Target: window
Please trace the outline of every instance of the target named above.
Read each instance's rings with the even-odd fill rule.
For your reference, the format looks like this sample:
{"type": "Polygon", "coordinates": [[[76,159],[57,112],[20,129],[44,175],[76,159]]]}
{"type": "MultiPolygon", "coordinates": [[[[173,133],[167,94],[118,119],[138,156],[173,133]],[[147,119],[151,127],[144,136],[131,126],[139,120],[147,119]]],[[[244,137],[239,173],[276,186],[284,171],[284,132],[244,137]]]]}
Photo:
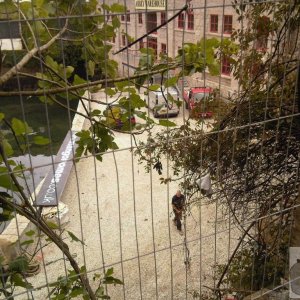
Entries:
{"type": "Polygon", "coordinates": [[[157,55],[157,39],[155,38],[150,38],[149,36],[148,41],[148,47],[153,49],[154,51],[155,58],[157,55]]]}
{"type": "Polygon", "coordinates": [[[167,47],[165,43],[162,43],[161,46],[161,53],[163,54],[167,54],[167,47]]]}
{"type": "Polygon", "coordinates": [[[184,27],[184,13],[181,13],[178,17],[178,28],[179,28],[183,29],[184,27]]]}
{"type": "Polygon", "coordinates": [[[138,16],[138,23],[141,24],[143,23],[143,18],[142,13],[139,13],[138,16]]]}
{"type": "Polygon", "coordinates": [[[262,66],[261,62],[253,62],[250,67],[249,72],[250,75],[254,80],[255,76],[257,80],[258,79],[263,76],[261,72],[263,70],[263,66],[262,66]]]}
{"type": "Polygon", "coordinates": [[[115,43],[115,36],[113,36],[112,39],[112,43],[115,43]]]}
{"type": "Polygon", "coordinates": [[[0,27],[0,39],[11,39],[20,38],[20,31],[19,26],[17,22],[9,22],[9,20],[0,20],[2,21],[0,27]]]}
{"type": "Polygon", "coordinates": [[[161,12],[161,24],[164,24],[166,21],[166,13],[165,12],[161,12]]]}
{"type": "Polygon", "coordinates": [[[218,32],[218,15],[210,15],[210,32],[218,32]]]}
{"type": "MultiPolygon", "coordinates": [[[[149,32],[153,30],[153,29],[157,27],[157,16],[156,12],[148,12],[146,16],[147,18],[147,32],[149,32]]],[[[152,32],[155,33],[157,32],[152,32]]]]}
{"type": "Polygon", "coordinates": [[[125,34],[122,34],[122,45],[125,46],[126,46],[126,38],[125,34]]]}
{"type": "Polygon", "coordinates": [[[145,48],[144,47],[144,42],[143,41],[139,41],[139,49],[145,48]]]}
{"type": "Polygon", "coordinates": [[[194,30],[194,14],[192,9],[187,15],[187,29],[190,30],[194,30]]]}
{"type": "Polygon", "coordinates": [[[126,18],[126,22],[130,22],[130,10],[127,10],[126,13],[126,15],[121,15],[121,21],[124,22],[125,22],[125,18],[126,18]]]}
{"type": "Polygon", "coordinates": [[[224,29],[223,27],[224,33],[229,34],[233,33],[232,32],[232,15],[224,15],[224,29]]]}
{"type": "Polygon", "coordinates": [[[126,18],[126,22],[130,22],[130,10],[127,10],[126,18]]]}
{"type": "Polygon", "coordinates": [[[270,28],[270,20],[268,17],[264,16],[259,18],[256,24],[256,35],[255,48],[258,50],[267,50],[269,32],[270,28]]]}
{"type": "Polygon", "coordinates": [[[229,57],[224,57],[222,60],[222,74],[226,75],[230,75],[231,71],[231,67],[230,62],[228,58],[229,57]]]}

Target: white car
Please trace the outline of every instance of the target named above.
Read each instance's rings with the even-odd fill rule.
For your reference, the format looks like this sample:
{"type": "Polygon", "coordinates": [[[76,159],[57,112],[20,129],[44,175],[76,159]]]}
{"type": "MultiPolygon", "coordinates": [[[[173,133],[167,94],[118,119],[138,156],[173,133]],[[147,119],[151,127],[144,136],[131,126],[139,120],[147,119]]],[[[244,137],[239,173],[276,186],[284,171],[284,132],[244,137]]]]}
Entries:
{"type": "MultiPolygon", "coordinates": [[[[162,89],[158,89],[157,91],[149,91],[148,96],[149,94],[149,108],[154,111],[153,112],[154,117],[162,117],[177,116],[179,113],[179,108],[177,104],[180,100],[179,93],[177,89],[172,87],[167,87],[169,88],[162,87],[162,89]],[[170,100],[170,95],[173,99],[174,100],[170,100]]],[[[146,102],[148,102],[147,96],[146,98],[146,102]]]]}

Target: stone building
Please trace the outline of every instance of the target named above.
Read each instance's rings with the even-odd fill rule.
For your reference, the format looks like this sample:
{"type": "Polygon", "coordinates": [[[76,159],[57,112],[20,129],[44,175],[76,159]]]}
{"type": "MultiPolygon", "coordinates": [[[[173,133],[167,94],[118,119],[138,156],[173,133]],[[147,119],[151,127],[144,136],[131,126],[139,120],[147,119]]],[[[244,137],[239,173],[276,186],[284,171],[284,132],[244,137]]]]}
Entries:
{"type": "MultiPolygon", "coordinates": [[[[138,63],[139,59],[139,49],[146,46],[153,48],[157,54],[159,60],[159,53],[166,53],[171,57],[176,57],[178,49],[182,47],[183,43],[190,42],[194,43],[201,40],[203,37],[210,38],[214,37],[219,39],[230,38],[232,30],[240,25],[237,20],[237,16],[234,9],[231,4],[231,0],[217,0],[213,1],[197,0],[189,1],[189,9],[182,13],[173,20],[143,40],[117,55],[114,55],[114,59],[119,62],[119,69],[120,75],[132,75],[138,63]]],[[[175,0],[136,0],[134,1],[125,1],[127,12],[121,16],[121,26],[116,38],[112,41],[113,51],[117,51],[127,45],[127,34],[136,39],[142,36],[172,17],[183,8],[185,1],[175,0]]],[[[228,60],[223,59],[220,69],[220,76],[211,76],[208,71],[195,74],[189,79],[191,86],[208,86],[219,89],[223,97],[228,97],[238,89],[237,81],[233,79],[228,60]]],[[[113,3],[117,1],[112,0],[108,2],[113,3]]],[[[124,4],[124,1],[119,1],[120,4],[124,4]]]]}

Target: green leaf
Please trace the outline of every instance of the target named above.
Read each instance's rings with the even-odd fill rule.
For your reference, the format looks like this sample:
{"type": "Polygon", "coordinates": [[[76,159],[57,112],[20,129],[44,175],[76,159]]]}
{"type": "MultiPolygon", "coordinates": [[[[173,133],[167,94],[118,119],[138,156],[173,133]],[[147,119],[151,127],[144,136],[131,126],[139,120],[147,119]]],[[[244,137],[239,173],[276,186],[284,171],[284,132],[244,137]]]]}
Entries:
{"type": "Polygon", "coordinates": [[[160,87],[160,85],[159,84],[156,84],[149,86],[149,90],[152,91],[157,91],[160,87]]]}
{"type": "Polygon", "coordinates": [[[35,144],[38,145],[45,145],[50,143],[50,140],[49,139],[42,136],[35,136],[34,139],[33,138],[35,144]]]}
{"type": "Polygon", "coordinates": [[[110,268],[106,271],[105,276],[111,276],[113,273],[113,268],[114,267],[110,268]]]}
{"type": "Polygon", "coordinates": [[[126,7],[122,5],[117,3],[113,3],[115,4],[112,4],[110,8],[111,12],[120,13],[122,13],[126,11],[125,8],[126,7]]]}
{"type": "Polygon", "coordinates": [[[109,96],[113,96],[117,93],[115,89],[109,88],[105,88],[105,93],[109,96]]]}
{"type": "Polygon", "coordinates": [[[14,173],[16,173],[16,174],[21,176],[23,179],[23,172],[26,167],[24,165],[20,164],[16,166],[13,168],[14,173]]]}
{"type": "MultiPolygon", "coordinates": [[[[77,75],[75,75],[74,78],[73,85],[77,85],[86,83],[86,81],[77,75]]],[[[84,92],[85,94],[85,89],[80,89],[82,90],[78,90],[77,93],[81,96],[83,96],[84,92]]]]}
{"type": "Polygon", "coordinates": [[[5,139],[3,141],[3,145],[4,151],[7,157],[11,156],[14,152],[12,147],[9,142],[5,139]]]}
{"type": "Polygon", "coordinates": [[[72,75],[74,71],[74,67],[72,66],[68,66],[65,68],[66,72],[66,77],[68,78],[72,76],[70,75],[72,75]]]}
{"type": "Polygon", "coordinates": [[[29,284],[31,283],[25,281],[20,274],[19,274],[16,273],[11,275],[11,281],[15,286],[19,286],[24,288],[29,289],[33,288],[32,284],[29,284]]]}
{"type": "MultiPolygon", "coordinates": [[[[96,49],[92,46],[93,45],[89,43],[85,45],[86,50],[87,50],[90,55],[94,55],[96,53],[95,50],[96,49]]],[[[84,48],[83,48],[82,52],[85,53],[84,48]]],[[[81,58],[84,59],[84,57],[81,58]]]]}
{"type": "Polygon", "coordinates": [[[48,96],[40,96],[38,97],[41,102],[44,103],[53,104],[53,100],[48,96]]]}
{"type": "Polygon", "coordinates": [[[164,85],[167,89],[167,87],[175,86],[177,82],[178,78],[176,77],[171,78],[167,79],[164,83],[164,85]]]}
{"type": "Polygon", "coordinates": [[[125,87],[123,90],[123,92],[127,92],[131,94],[136,94],[136,89],[133,87],[125,87]]]}
{"type": "Polygon", "coordinates": [[[50,14],[50,16],[54,16],[56,11],[55,4],[51,2],[50,4],[47,0],[47,4],[46,2],[43,6],[43,10],[47,12],[49,17],[50,14]]]}
{"type": "Polygon", "coordinates": [[[46,223],[50,229],[57,229],[60,227],[58,225],[52,222],[48,221],[46,223]]]}
{"type": "Polygon", "coordinates": [[[101,5],[104,10],[110,11],[110,6],[106,4],[103,4],[101,5]]]}
{"type": "MultiPolygon", "coordinates": [[[[146,120],[148,124],[153,124],[154,122],[149,116],[148,118],[147,112],[137,111],[136,109],[135,113],[136,115],[144,120],[146,120]]],[[[141,125],[143,124],[139,124],[137,125],[141,125]]]]}
{"type": "Polygon", "coordinates": [[[30,230],[30,231],[25,232],[26,235],[30,237],[34,235],[36,232],[34,230],[30,230]]]}
{"type": "Polygon", "coordinates": [[[99,286],[97,290],[96,291],[96,296],[98,297],[102,297],[104,294],[104,287],[103,286],[99,286]]]}
{"type": "Polygon", "coordinates": [[[108,60],[107,62],[106,69],[107,75],[113,78],[116,76],[118,67],[118,63],[116,61],[112,60],[108,60]]]}
{"type": "Polygon", "coordinates": [[[122,91],[123,89],[124,88],[131,85],[129,81],[125,80],[127,81],[115,82],[115,86],[118,90],[122,91]]]}
{"type": "Polygon", "coordinates": [[[141,99],[141,97],[139,95],[135,94],[131,94],[129,98],[131,104],[131,108],[138,108],[145,107],[147,106],[145,101],[141,99]]]}
{"type": "Polygon", "coordinates": [[[173,127],[177,125],[175,123],[168,120],[161,120],[163,119],[159,120],[159,125],[167,127],[173,127]]]}
{"type": "Polygon", "coordinates": [[[91,110],[90,116],[99,116],[101,113],[101,111],[97,109],[96,109],[92,111],[91,110]]]}
{"type": "Polygon", "coordinates": [[[53,60],[53,58],[51,56],[47,55],[45,61],[47,65],[55,71],[57,72],[59,68],[59,66],[57,62],[53,60]]]}
{"type": "Polygon", "coordinates": [[[76,136],[78,136],[81,140],[90,139],[90,132],[87,130],[82,130],[78,132],[77,131],[76,136]]]}
{"type": "Polygon", "coordinates": [[[16,162],[13,160],[11,159],[7,161],[10,166],[16,166],[16,162]]]}
{"type": "Polygon", "coordinates": [[[103,284],[115,284],[113,285],[118,284],[123,285],[123,282],[120,280],[111,276],[107,276],[109,277],[105,277],[103,281],[103,284]]]}
{"type": "Polygon", "coordinates": [[[85,245],[85,243],[77,237],[71,232],[69,231],[67,231],[72,240],[72,241],[79,242],[83,245],[85,245]]]}
{"type": "Polygon", "coordinates": [[[71,292],[70,295],[72,298],[76,297],[83,294],[84,293],[84,289],[82,287],[78,287],[76,286],[74,287],[73,287],[71,292]]]}
{"type": "Polygon", "coordinates": [[[95,64],[94,62],[90,60],[89,62],[88,60],[88,66],[87,68],[89,77],[90,76],[94,76],[95,70],[95,64]]]}
{"type": "Polygon", "coordinates": [[[175,103],[178,107],[179,109],[182,105],[182,101],[181,100],[177,100],[173,98],[173,96],[169,93],[168,92],[167,97],[168,102],[173,103],[175,103]]]}
{"type": "Polygon", "coordinates": [[[102,85],[100,84],[93,86],[89,88],[89,91],[92,93],[96,93],[100,91],[102,87],[102,85]]]}
{"type": "Polygon", "coordinates": [[[32,240],[28,240],[24,241],[20,244],[21,246],[28,245],[34,243],[34,240],[30,239],[32,240]]]}
{"type": "Polygon", "coordinates": [[[0,123],[5,117],[4,113],[1,113],[0,111],[0,123]]]}
{"type": "Polygon", "coordinates": [[[17,187],[14,183],[11,178],[8,174],[3,174],[3,175],[1,174],[2,172],[0,174],[0,187],[2,187],[9,190],[16,191],[17,193],[18,189],[17,187]]]}
{"type": "Polygon", "coordinates": [[[22,122],[22,121],[16,118],[13,118],[12,120],[12,124],[11,124],[16,136],[24,135],[30,133],[34,131],[28,126],[29,125],[25,122],[22,122]]]}
{"type": "Polygon", "coordinates": [[[97,279],[101,278],[101,275],[98,273],[94,273],[93,277],[93,281],[95,281],[97,279]]]}
{"type": "Polygon", "coordinates": [[[217,63],[215,63],[208,65],[208,69],[210,73],[212,76],[216,76],[220,74],[220,64],[216,62],[217,63]]]}
{"type": "Polygon", "coordinates": [[[150,55],[154,55],[154,49],[152,48],[141,48],[140,51],[142,54],[150,55]]]}
{"type": "MultiPolygon", "coordinates": [[[[0,222],[2,222],[10,220],[15,216],[14,208],[11,207],[3,201],[3,202],[0,203],[0,207],[2,208],[2,212],[0,214],[0,222]]],[[[10,197],[11,198],[8,194],[4,192],[0,192],[0,195],[4,198],[5,198],[9,201],[10,197]]]]}
{"type": "Polygon", "coordinates": [[[10,270],[17,272],[23,272],[27,270],[28,268],[28,261],[26,257],[24,256],[19,256],[14,260],[9,263],[9,266],[10,270]]]}
{"type": "Polygon", "coordinates": [[[112,18],[112,24],[114,28],[119,28],[121,23],[120,22],[119,18],[115,16],[112,18]]]}

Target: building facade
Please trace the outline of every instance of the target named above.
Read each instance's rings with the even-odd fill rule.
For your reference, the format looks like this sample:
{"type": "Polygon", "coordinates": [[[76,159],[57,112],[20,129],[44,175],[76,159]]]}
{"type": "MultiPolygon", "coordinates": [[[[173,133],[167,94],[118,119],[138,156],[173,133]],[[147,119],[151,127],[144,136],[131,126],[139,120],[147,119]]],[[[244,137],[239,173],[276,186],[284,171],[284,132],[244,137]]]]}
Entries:
{"type": "MultiPolygon", "coordinates": [[[[232,30],[240,26],[234,9],[231,4],[231,0],[216,0],[212,2],[203,0],[193,0],[189,2],[189,8],[173,20],[148,36],[148,37],[113,57],[118,62],[120,75],[132,75],[138,65],[139,59],[139,49],[147,46],[153,48],[159,60],[159,54],[164,53],[171,57],[175,57],[183,44],[188,42],[195,43],[199,41],[203,38],[216,38],[220,40],[231,37],[232,30]]],[[[121,16],[121,27],[116,37],[112,42],[114,53],[127,45],[127,34],[136,39],[162,24],[172,17],[182,9],[185,3],[179,0],[136,0],[125,2],[127,10],[125,14],[121,16]]],[[[230,63],[224,58],[220,67],[220,76],[211,76],[208,71],[201,73],[194,74],[192,77],[188,78],[191,86],[208,86],[219,89],[222,96],[227,98],[237,91],[238,87],[238,82],[232,77],[230,63]]],[[[120,4],[124,4],[124,1],[119,1],[120,4]]],[[[112,0],[111,3],[116,2],[112,0]]]]}
{"type": "Polygon", "coordinates": [[[19,25],[17,22],[13,22],[6,20],[0,20],[0,49],[3,50],[20,50],[23,48],[21,38],[20,39],[19,25]]]}

